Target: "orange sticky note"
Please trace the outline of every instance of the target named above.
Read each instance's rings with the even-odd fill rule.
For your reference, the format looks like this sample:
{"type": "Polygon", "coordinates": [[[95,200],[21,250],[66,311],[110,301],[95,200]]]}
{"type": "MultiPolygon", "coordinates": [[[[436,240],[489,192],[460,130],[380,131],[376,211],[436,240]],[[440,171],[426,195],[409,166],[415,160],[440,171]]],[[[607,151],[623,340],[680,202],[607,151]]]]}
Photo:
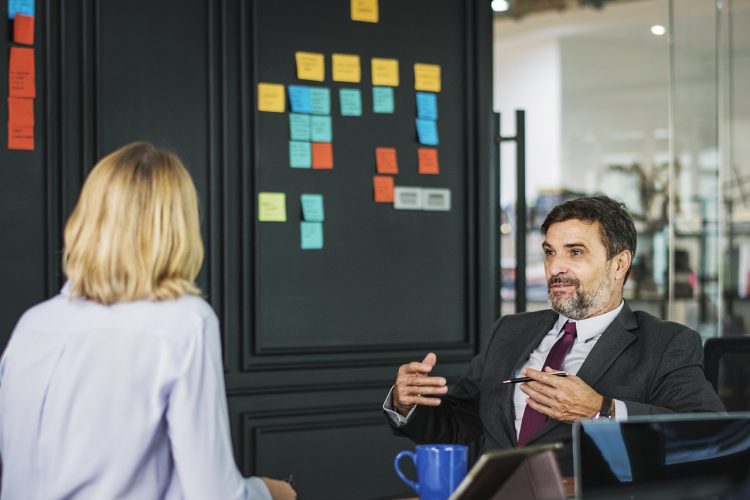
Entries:
{"type": "Polygon", "coordinates": [[[376,147],[376,166],[378,174],[398,174],[398,167],[396,149],[391,147],[376,147]]]}
{"type": "Polygon", "coordinates": [[[21,150],[34,151],[34,126],[18,126],[8,123],[8,149],[13,150],[21,150]]]}
{"type": "Polygon", "coordinates": [[[9,96],[14,97],[20,97],[35,98],[35,79],[34,48],[11,47],[10,52],[9,87],[9,96]]]}
{"type": "Polygon", "coordinates": [[[374,189],[374,196],[375,202],[384,203],[392,203],[394,200],[394,178],[389,176],[383,176],[377,175],[373,177],[374,189]]]}
{"type": "Polygon", "coordinates": [[[333,169],[333,158],[332,143],[312,142],[312,169],[333,169]]]}
{"type": "Polygon", "coordinates": [[[439,174],[439,167],[438,152],[436,148],[430,148],[420,147],[418,150],[418,172],[421,174],[439,174]]]}
{"type": "Polygon", "coordinates": [[[13,25],[13,41],[20,44],[33,45],[34,43],[34,17],[16,13],[13,25]]]}
{"type": "Polygon", "coordinates": [[[8,97],[8,122],[17,126],[34,126],[34,99],[26,98],[20,98],[8,97]]]}

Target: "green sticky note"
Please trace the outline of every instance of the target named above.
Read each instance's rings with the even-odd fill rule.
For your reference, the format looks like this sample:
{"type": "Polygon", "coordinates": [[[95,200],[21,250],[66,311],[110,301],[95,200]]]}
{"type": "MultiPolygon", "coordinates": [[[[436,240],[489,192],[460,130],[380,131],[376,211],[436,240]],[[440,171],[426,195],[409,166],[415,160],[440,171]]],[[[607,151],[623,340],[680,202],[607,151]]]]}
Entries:
{"type": "Polygon", "coordinates": [[[286,208],[285,193],[271,192],[260,192],[258,195],[258,220],[264,222],[285,222],[287,218],[286,215],[286,208]]]}
{"type": "Polygon", "coordinates": [[[290,139],[294,141],[311,141],[311,124],[309,115],[303,114],[289,113],[290,135],[290,139]]]}
{"type": "Polygon", "coordinates": [[[301,222],[300,225],[301,249],[323,249],[323,224],[320,222],[301,222]]]}
{"type": "Polygon", "coordinates": [[[343,88],[339,90],[340,107],[341,115],[346,116],[361,116],[362,114],[361,93],[359,89],[343,88]]]}
{"type": "Polygon", "coordinates": [[[312,161],[311,154],[311,147],[309,142],[301,141],[289,141],[290,166],[293,168],[311,168],[312,161]]]}
{"type": "Polygon", "coordinates": [[[375,86],[373,89],[373,111],[376,113],[394,113],[394,91],[392,87],[383,87],[375,86]]]}
{"type": "Polygon", "coordinates": [[[332,122],[330,116],[312,116],[310,121],[311,131],[311,137],[313,142],[332,142],[332,122]]]}
{"type": "Polygon", "coordinates": [[[324,215],[323,196],[319,194],[301,194],[301,204],[304,221],[313,222],[324,222],[324,215]]]}
{"type": "Polygon", "coordinates": [[[328,88],[316,87],[310,87],[311,110],[313,114],[322,115],[330,115],[330,91],[328,88]]]}

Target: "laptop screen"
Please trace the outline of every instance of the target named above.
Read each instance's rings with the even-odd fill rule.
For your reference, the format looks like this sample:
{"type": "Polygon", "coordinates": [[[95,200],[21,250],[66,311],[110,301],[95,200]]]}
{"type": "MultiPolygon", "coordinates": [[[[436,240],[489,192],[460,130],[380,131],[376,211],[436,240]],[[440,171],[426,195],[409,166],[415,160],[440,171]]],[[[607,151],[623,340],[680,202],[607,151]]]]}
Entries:
{"type": "Polygon", "coordinates": [[[583,499],[602,498],[609,500],[621,498],[679,498],[683,499],[702,498],[750,498],[750,469],[750,413],[735,413],[725,415],[705,414],[634,417],[627,421],[601,420],[582,421],[574,425],[574,463],[578,496],[583,499]]]}

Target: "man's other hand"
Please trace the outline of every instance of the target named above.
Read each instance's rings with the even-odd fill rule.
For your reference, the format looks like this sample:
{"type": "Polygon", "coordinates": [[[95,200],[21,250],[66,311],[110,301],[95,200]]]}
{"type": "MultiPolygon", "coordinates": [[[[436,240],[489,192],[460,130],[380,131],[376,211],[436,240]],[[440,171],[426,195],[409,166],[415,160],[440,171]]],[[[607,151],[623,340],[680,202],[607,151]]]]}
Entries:
{"type": "Polygon", "coordinates": [[[260,477],[267,487],[273,500],[295,500],[297,497],[295,490],[285,481],[271,479],[266,477],[260,477]]]}
{"type": "Polygon", "coordinates": [[[436,355],[429,352],[421,362],[412,362],[400,366],[392,394],[394,408],[401,414],[406,416],[414,405],[437,406],[441,403],[440,399],[432,396],[445,394],[448,390],[446,378],[429,376],[436,363],[436,355]]]}

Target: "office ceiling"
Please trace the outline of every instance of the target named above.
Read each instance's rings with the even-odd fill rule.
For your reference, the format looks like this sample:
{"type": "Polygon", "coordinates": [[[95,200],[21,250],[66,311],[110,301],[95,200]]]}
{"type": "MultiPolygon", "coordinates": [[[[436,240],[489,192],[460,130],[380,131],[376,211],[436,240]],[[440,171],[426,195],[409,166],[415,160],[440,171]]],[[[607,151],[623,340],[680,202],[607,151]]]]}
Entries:
{"type": "Polygon", "coordinates": [[[585,6],[597,8],[603,8],[606,4],[616,2],[620,3],[630,1],[638,1],[636,0],[506,0],[508,5],[508,10],[501,12],[496,12],[495,15],[499,17],[509,17],[518,19],[527,15],[537,13],[548,11],[562,11],[574,6],[585,6]]]}

